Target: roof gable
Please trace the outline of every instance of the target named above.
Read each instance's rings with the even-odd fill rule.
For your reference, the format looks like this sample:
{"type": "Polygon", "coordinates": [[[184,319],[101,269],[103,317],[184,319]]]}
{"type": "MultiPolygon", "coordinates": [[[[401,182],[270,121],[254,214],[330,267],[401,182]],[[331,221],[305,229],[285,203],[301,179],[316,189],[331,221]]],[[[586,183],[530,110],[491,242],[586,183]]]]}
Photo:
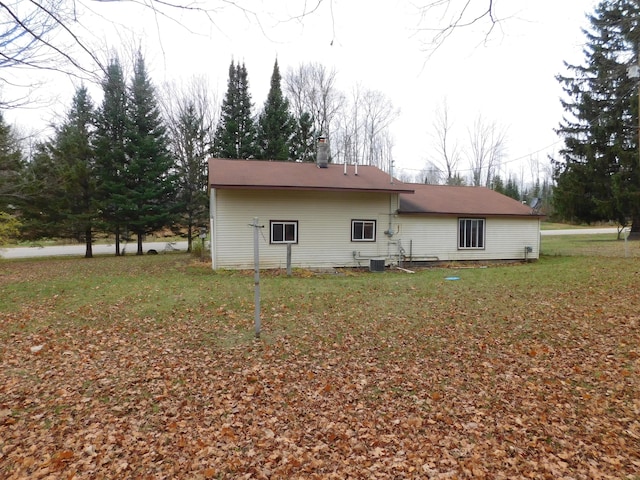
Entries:
{"type": "Polygon", "coordinates": [[[530,207],[518,201],[485,187],[455,186],[416,184],[410,184],[414,189],[414,195],[400,195],[400,204],[399,213],[404,214],[468,215],[473,216],[485,215],[508,216],[541,216],[530,207]]]}
{"type": "Polygon", "coordinates": [[[348,166],[345,173],[345,165],[329,164],[327,168],[320,168],[314,163],[248,160],[209,159],[209,184],[212,188],[227,189],[260,189],[305,190],[349,191],[391,193],[413,193],[413,185],[390,179],[389,175],[376,167],[370,166],[358,166],[356,175],[356,167],[348,166]]]}

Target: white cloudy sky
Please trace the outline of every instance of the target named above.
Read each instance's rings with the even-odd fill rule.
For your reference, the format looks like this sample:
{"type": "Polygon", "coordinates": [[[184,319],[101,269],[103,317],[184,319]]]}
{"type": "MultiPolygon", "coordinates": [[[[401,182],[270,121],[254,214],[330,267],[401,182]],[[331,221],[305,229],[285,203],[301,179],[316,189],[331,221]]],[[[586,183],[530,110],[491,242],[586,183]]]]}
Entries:
{"type": "MultiPolygon", "coordinates": [[[[337,71],[341,90],[347,92],[359,81],[364,87],[384,92],[401,112],[392,129],[396,169],[410,174],[418,172],[433,155],[432,140],[435,110],[446,100],[459,145],[463,147],[468,143],[468,130],[479,115],[507,130],[508,148],[503,167],[503,174],[530,175],[530,158],[548,166],[547,156],[562,146],[553,130],[561,119],[560,88],[554,76],[564,72],[563,61],[581,62],[584,37],[580,29],[586,26],[585,13],[592,13],[596,0],[494,0],[496,13],[502,20],[486,39],[488,24],[482,23],[456,32],[431,56],[424,48],[432,33],[424,29],[441,25],[447,14],[432,12],[423,19],[414,5],[426,2],[406,0],[323,0],[317,11],[300,20],[293,19],[305,2],[292,0],[246,2],[258,16],[240,10],[231,3],[211,0],[206,4],[221,6],[208,20],[201,14],[172,11],[173,21],[133,2],[86,2],[91,11],[79,11],[79,33],[91,44],[103,49],[141,46],[155,83],[198,75],[206,75],[220,99],[225,91],[230,59],[244,61],[248,70],[251,93],[256,106],[262,105],[267,93],[274,60],[277,56],[282,71],[305,62],[319,62],[337,71]]],[[[47,87],[36,94],[41,98],[55,93],[55,102],[35,109],[9,111],[7,118],[19,125],[45,124],[67,108],[77,81],[58,75],[47,81],[47,87]]],[[[489,0],[473,0],[477,6],[485,6],[489,0]]]]}

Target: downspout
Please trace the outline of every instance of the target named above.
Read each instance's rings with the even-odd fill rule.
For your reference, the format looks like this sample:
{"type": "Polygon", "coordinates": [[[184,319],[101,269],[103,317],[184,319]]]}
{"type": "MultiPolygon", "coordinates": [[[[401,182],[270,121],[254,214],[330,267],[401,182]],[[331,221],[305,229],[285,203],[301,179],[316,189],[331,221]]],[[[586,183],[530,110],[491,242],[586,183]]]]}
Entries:
{"type": "Polygon", "coordinates": [[[388,228],[384,233],[390,238],[394,235],[393,229],[393,220],[392,220],[394,212],[393,207],[393,194],[389,194],[389,205],[388,224],[388,228]]]}
{"type": "Polygon", "coordinates": [[[216,260],[215,255],[217,244],[216,240],[217,234],[216,230],[214,228],[214,220],[216,212],[216,204],[215,199],[216,191],[214,188],[210,188],[210,203],[209,207],[210,221],[209,232],[210,230],[210,250],[212,270],[216,270],[216,260]]]}
{"type": "MultiPolygon", "coordinates": [[[[390,239],[393,235],[393,231],[392,216],[394,212],[393,205],[393,193],[391,193],[389,197],[389,214],[388,229],[386,233],[390,239]]],[[[394,162],[392,159],[390,162],[389,169],[390,183],[392,186],[394,182],[393,175],[393,170],[394,162]]],[[[399,198],[399,194],[396,194],[397,198],[399,198]]]]}
{"type": "Polygon", "coordinates": [[[390,261],[394,258],[397,258],[398,266],[401,262],[402,248],[399,240],[392,240],[393,236],[398,232],[394,231],[393,217],[397,211],[397,202],[400,195],[391,193],[389,198],[388,228],[384,233],[388,238],[387,257],[390,261]],[[394,204],[394,196],[395,194],[396,204],[394,204]],[[393,251],[393,246],[395,246],[395,251],[393,251]]]}
{"type": "Polygon", "coordinates": [[[538,238],[537,251],[538,259],[540,258],[541,246],[541,220],[539,216],[538,221],[538,238]]]}

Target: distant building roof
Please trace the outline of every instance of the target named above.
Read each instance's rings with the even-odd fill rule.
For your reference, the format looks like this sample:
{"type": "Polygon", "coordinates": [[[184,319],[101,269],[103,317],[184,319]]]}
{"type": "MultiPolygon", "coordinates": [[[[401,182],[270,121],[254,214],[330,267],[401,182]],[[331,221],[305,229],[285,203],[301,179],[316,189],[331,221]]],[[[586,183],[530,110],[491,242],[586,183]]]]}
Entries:
{"type": "Polygon", "coordinates": [[[434,185],[420,184],[408,184],[414,189],[414,193],[410,195],[400,195],[400,204],[399,213],[405,214],[451,215],[490,216],[542,216],[523,203],[484,187],[434,185]]]}
{"type": "Polygon", "coordinates": [[[209,159],[209,184],[212,188],[227,189],[259,189],[347,191],[390,193],[412,193],[414,189],[412,185],[395,180],[391,181],[390,176],[378,168],[371,166],[357,166],[357,176],[355,166],[351,165],[347,166],[347,172],[345,176],[343,164],[329,164],[327,168],[320,168],[314,163],[248,160],[209,159]]]}

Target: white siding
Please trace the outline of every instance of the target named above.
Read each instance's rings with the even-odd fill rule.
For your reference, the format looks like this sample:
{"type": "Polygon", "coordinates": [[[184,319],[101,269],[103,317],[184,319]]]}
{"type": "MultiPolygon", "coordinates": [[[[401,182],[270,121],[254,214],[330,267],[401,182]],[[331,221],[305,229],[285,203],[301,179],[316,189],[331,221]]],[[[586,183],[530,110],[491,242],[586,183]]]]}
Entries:
{"type": "Polygon", "coordinates": [[[485,218],[485,249],[458,249],[458,217],[433,217],[404,215],[397,219],[400,229],[399,237],[407,257],[411,253],[412,258],[417,261],[429,261],[433,260],[448,261],[479,260],[504,260],[525,259],[525,254],[525,247],[531,247],[533,252],[526,254],[529,259],[539,259],[540,233],[540,223],[538,217],[531,218],[483,217],[477,218],[485,218]]]}
{"type": "Polygon", "coordinates": [[[269,220],[298,221],[298,243],[292,245],[292,266],[298,267],[369,266],[369,258],[387,257],[390,252],[395,253],[398,246],[391,244],[384,233],[389,227],[390,211],[397,210],[398,194],[349,193],[331,192],[262,190],[217,190],[212,191],[212,241],[213,268],[253,268],[253,231],[250,225],[257,216],[259,224],[264,225],[259,234],[260,268],[286,268],[286,244],[269,244],[269,220]],[[376,242],[351,242],[351,219],[376,220],[376,242]],[[354,251],[362,260],[354,260],[354,251]]]}

